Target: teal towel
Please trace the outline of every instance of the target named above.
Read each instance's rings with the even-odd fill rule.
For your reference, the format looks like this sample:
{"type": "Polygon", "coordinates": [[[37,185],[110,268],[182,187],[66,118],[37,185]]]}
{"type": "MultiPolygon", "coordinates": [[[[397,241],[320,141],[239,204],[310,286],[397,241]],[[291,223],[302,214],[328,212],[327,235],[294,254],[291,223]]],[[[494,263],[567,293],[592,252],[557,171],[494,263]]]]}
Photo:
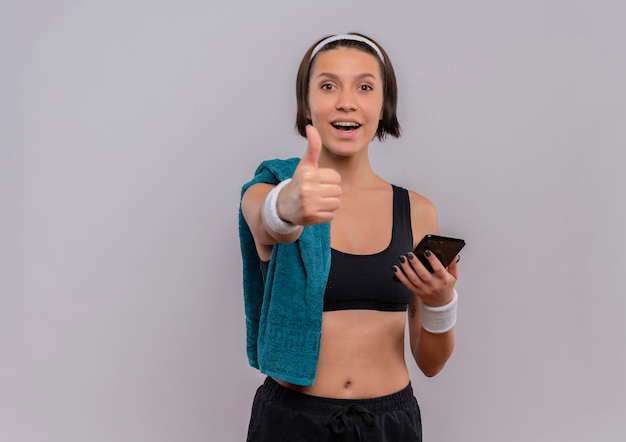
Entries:
{"type": "MultiPolygon", "coordinates": [[[[265,285],[263,281],[259,259],[252,235],[239,207],[239,230],[243,267],[243,286],[246,320],[247,352],[250,365],[258,369],[265,374],[290,383],[307,386],[313,385],[319,356],[324,292],[330,268],[330,224],[326,223],[305,227],[299,239],[292,244],[274,244],[265,285]]],[[[265,161],[257,168],[254,178],[242,187],[241,197],[251,185],[261,182],[275,184],[292,176],[300,160],[296,157],[285,160],[276,159],[265,161]]]]}

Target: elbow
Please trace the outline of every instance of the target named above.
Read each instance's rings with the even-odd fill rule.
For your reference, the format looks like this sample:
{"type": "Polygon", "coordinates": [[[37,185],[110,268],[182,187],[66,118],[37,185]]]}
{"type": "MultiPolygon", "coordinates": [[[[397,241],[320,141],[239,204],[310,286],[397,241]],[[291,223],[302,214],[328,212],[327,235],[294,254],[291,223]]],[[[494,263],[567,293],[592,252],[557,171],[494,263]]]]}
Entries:
{"type": "Polygon", "coordinates": [[[425,376],[429,378],[433,378],[434,377],[442,371],[444,367],[442,366],[440,367],[420,367],[420,369],[425,376]]]}
{"type": "Polygon", "coordinates": [[[454,334],[451,332],[444,334],[436,335],[427,333],[423,333],[418,339],[414,341],[412,348],[413,357],[418,367],[426,377],[432,378],[440,373],[445,367],[454,349],[454,334]]]}
{"type": "Polygon", "coordinates": [[[430,378],[434,377],[443,371],[446,365],[449,358],[449,354],[435,354],[435,355],[425,352],[419,352],[414,354],[414,358],[417,365],[420,370],[426,377],[430,378]]]}

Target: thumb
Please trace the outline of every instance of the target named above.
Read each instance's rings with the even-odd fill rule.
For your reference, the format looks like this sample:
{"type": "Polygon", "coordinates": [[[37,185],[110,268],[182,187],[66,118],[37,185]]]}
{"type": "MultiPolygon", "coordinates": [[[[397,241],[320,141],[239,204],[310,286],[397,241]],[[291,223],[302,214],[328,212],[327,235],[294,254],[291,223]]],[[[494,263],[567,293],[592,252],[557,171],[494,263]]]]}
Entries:
{"type": "Polygon", "coordinates": [[[320,135],[316,128],[309,124],[306,127],[306,131],[308,143],[307,148],[299,164],[317,168],[322,144],[320,135]]]}

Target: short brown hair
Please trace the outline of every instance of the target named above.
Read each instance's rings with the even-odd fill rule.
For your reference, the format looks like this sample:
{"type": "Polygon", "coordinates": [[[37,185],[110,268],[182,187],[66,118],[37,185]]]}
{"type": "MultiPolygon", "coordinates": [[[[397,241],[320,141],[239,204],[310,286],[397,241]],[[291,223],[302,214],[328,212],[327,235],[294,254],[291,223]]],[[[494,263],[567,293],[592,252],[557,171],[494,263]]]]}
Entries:
{"type": "MultiPolygon", "coordinates": [[[[381,142],[388,135],[398,138],[400,134],[400,127],[397,117],[397,83],[392,64],[385,50],[371,38],[359,33],[350,33],[350,35],[357,35],[373,42],[380,50],[383,55],[384,63],[374,49],[367,44],[360,41],[350,40],[339,40],[330,42],[322,47],[318,53],[340,47],[357,49],[372,55],[379,61],[384,86],[383,95],[383,116],[379,123],[376,135],[381,142]]],[[[308,99],[310,72],[316,56],[311,59],[311,54],[314,48],[327,37],[324,37],[312,45],[303,56],[297,73],[296,84],[297,111],[296,116],[296,128],[301,136],[306,137],[306,127],[310,122],[307,117],[307,113],[309,105],[308,99]]]]}

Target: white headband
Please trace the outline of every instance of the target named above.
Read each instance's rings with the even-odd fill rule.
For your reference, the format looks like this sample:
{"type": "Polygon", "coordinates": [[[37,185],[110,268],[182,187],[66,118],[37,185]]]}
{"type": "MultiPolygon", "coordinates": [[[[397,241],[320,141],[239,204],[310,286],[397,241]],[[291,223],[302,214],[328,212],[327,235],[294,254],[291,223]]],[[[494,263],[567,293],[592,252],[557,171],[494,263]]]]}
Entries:
{"type": "Polygon", "coordinates": [[[337,41],[344,40],[357,41],[366,44],[372,48],[377,54],[384,65],[384,57],[381,51],[376,44],[375,44],[370,40],[361,36],[352,34],[341,34],[339,35],[331,36],[323,40],[315,46],[311,53],[310,60],[314,58],[320,50],[328,44],[337,41]]]}

